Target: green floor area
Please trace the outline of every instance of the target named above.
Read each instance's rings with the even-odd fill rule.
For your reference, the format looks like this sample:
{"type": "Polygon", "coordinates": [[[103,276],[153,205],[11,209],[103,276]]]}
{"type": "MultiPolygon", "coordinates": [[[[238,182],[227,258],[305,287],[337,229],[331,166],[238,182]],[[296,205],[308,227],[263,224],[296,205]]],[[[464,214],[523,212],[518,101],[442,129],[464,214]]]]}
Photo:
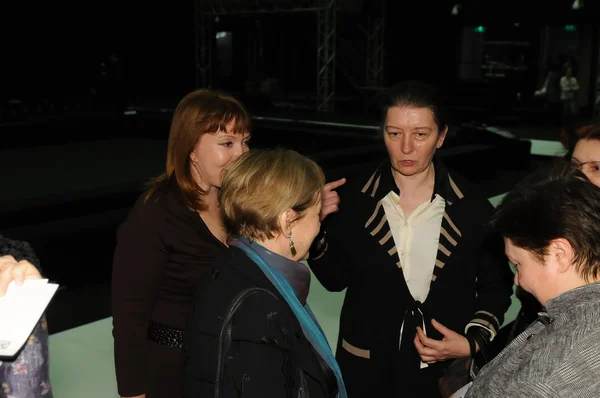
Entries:
{"type": "MultiPolygon", "coordinates": [[[[50,352],[51,380],[56,398],[78,398],[84,396],[90,398],[117,398],[113,359],[112,319],[108,318],[93,323],[52,335],[50,339],[50,352]]],[[[313,275],[308,301],[318,319],[332,347],[336,347],[340,312],[344,297],[344,292],[334,293],[326,291],[313,275]]],[[[511,322],[516,316],[519,310],[519,302],[513,297],[512,304],[505,316],[505,323],[511,322]]],[[[496,206],[504,195],[500,195],[489,199],[496,206]]]]}
{"type": "MultiPolygon", "coordinates": [[[[112,322],[111,317],[102,320],[62,332],[54,334],[50,337],[50,355],[51,377],[55,398],[118,398],[115,379],[113,357],[113,341],[111,332],[112,322]]],[[[326,334],[331,345],[335,347],[337,342],[338,324],[340,311],[344,297],[344,292],[338,293],[332,293],[325,290],[314,276],[308,301],[326,334]]],[[[549,141],[532,140],[532,153],[536,155],[553,156],[559,156],[564,152],[559,142],[549,141]]],[[[511,322],[516,316],[519,310],[519,302],[513,297],[512,304],[505,316],[505,324],[511,322]]],[[[489,199],[495,207],[504,195],[499,195],[489,199]]]]}

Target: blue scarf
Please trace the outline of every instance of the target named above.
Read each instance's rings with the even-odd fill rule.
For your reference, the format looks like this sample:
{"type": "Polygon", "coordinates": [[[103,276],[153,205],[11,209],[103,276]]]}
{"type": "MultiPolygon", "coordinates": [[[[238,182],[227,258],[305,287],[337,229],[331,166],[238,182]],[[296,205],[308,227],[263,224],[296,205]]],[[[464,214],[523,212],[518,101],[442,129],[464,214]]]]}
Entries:
{"type": "Polygon", "coordinates": [[[256,242],[252,242],[243,236],[236,238],[230,238],[228,241],[229,246],[234,246],[244,251],[248,257],[254,261],[284,298],[293,311],[301,326],[304,334],[315,350],[326,363],[333,372],[336,378],[338,387],[338,398],[347,398],[347,394],[339,366],[335,358],[323,331],[307,303],[303,305],[298,297],[297,292],[284,274],[289,271],[279,271],[285,267],[290,267],[288,270],[298,266],[299,265],[305,268],[302,264],[285,258],[267,250],[256,242]]]}

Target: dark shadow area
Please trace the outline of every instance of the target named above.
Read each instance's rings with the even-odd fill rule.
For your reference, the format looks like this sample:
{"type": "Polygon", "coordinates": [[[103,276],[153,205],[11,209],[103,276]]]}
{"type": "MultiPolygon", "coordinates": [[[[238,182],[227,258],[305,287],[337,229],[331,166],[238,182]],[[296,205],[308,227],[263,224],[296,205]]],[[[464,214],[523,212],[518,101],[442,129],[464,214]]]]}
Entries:
{"type": "Polygon", "coordinates": [[[7,237],[29,241],[37,251],[47,276],[62,285],[48,312],[50,332],[54,333],[110,316],[110,276],[116,229],[149,179],[161,173],[172,112],[181,97],[196,87],[206,86],[231,92],[244,102],[254,116],[253,147],[290,147],[319,161],[329,180],[351,176],[386,155],[378,129],[377,97],[385,87],[404,79],[421,79],[434,83],[447,92],[453,115],[450,133],[439,154],[448,166],[477,184],[488,198],[505,193],[528,172],[552,158],[531,155],[532,140],[557,141],[563,128],[561,109],[549,93],[548,76],[570,64],[581,84],[577,117],[597,116],[598,39],[597,6],[587,2],[585,12],[573,11],[569,0],[552,5],[536,0],[530,13],[518,1],[493,2],[483,8],[475,1],[453,2],[339,1],[335,22],[326,33],[335,36],[335,55],[321,51],[325,35],[318,28],[324,21],[313,9],[289,12],[273,8],[273,2],[199,2],[208,7],[199,14],[192,1],[170,2],[165,0],[119,2],[112,0],[99,5],[55,3],[36,6],[35,13],[23,2],[8,27],[13,31],[3,51],[6,67],[0,97],[0,174],[5,187],[0,198],[0,229],[7,237]],[[203,16],[209,29],[199,30],[199,16],[203,16]],[[451,11],[456,3],[463,4],[456,16],[451,11]],[[250,3],[266,9],[248,11],[250,3]]]}

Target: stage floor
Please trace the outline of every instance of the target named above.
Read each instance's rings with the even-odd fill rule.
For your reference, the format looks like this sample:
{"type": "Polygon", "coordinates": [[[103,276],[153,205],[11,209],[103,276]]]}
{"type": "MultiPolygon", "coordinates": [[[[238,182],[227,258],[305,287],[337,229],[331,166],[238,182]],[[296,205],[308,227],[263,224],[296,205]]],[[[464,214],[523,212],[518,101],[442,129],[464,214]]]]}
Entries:
{"type": "MultiPolygon", "coordinates": [[[[3,193],[0,197],[1,212],[26,215],[31,208],[52,209],[53,214],[44,214],[38,211],[32,216],[3,222],[2,234],[15,239],[27,238],[36,247],[43,244],[49,246],[48,239],[64,241],[65,237],[76,237],[80,229],[93,225],[100,231],[104,225],[113,225],[125,217],[127,208],[117,206],[98,212],[91,211],[81,201],[89,201],[90,197],[101,203],[124,191],[141,189],[143,182],[158,174],[164,168],[165,139],[127,138],[116,138],[98,141],[73,143],[62,145],[0,150],[0,177],[4,183],[3,193]],[[61,207],[66,193],[75,204],[73,209],[61,207]],[[62,217],[60,211],[75,215],[71,218],[62,217]]],[[[98,243],[98,247],[79,255],[90,260],[75,269],[60,269],[60,258],[41,253],[43,267],[58,278],[71,277],[57,294],[48,311],[50,338],[50,358],[51,380],[56,397],[117,398],[113,359],[109,292],[110,257],[113,251],[109,240],[98,243]]],[[[332,346],[337,342],[338,320],[344,293],[328,293],[313,277],[309,301],[332,346]]],[[[532,167],[564,153],[560,143],[554,140],[520,137],[532,141],[531,153],[537,158],[532,167]]],[[[526,171],[516,171],[511,174],[498,175],[498,180],[486,182],[491,201],[495,206],[501,198],[526,171]]],[[[517,300],[506,313],[506,324],[515,318],[519,308],[517,300]]],[[[64,247],[64,256],[73,256],[71,247],[64,247]]],[[[112,236],[113,230],[105,232],[112,236]]]]}

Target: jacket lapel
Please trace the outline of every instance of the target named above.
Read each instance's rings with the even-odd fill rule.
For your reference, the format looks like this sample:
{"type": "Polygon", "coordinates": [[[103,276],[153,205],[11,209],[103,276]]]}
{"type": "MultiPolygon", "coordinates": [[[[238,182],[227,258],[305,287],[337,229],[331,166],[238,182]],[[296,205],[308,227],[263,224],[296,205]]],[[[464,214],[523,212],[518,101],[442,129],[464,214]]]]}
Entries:
{"type": "MultiPolygon", "coordinates": [[[[373,207],[365,224],[365,228],[370,236],[375,239],[389,258],[398,268],[402,266],[382,202],[383,198],[391,191],[401,194],[393,178],[390,161],[386,159],[374,171],[365,183],[361,191],[373,207]]],[[[448,262],[455,247],[459,244],[462,234],[449,215],[451,206],[465,196],[463,194],[439,159],[434,158],[435,176],[434,192],[432,198],[439,194],[445,201],[445,208],[439,236],[439,242],[432,282],[436,281],[441,271],[448,262]]]]}

